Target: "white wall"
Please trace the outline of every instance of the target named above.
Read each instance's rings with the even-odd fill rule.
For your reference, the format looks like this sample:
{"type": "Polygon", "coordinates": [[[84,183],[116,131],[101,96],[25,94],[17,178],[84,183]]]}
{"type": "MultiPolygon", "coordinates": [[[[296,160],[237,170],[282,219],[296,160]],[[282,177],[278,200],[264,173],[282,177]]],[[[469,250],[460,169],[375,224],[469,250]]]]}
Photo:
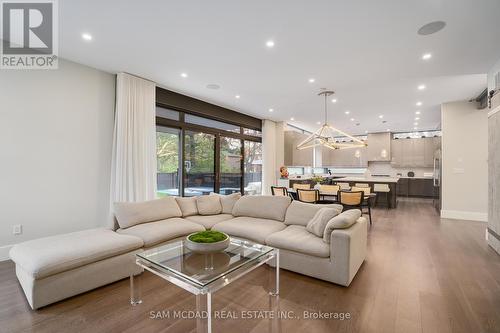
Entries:
{"type": "Polygon", "coordinates": [[[488,203],[488,123],[486,110],[477,110],[476,104],[465,101],[444,103],[441,108],[442,116],[442,204],[441,217],[446,218],[452,218],[470,220],[487,221],[488,203]]]}
{"type": "Polygon", "coordinates": [[[6,258],[10,245],[23,241],[40,237],[106,225],[109,205],[109,188],[115,89],[115,76],[71,62],[59,61],[59,70],[0,70],[0,260],[6,258]],[[23,224],[23,235],[13,236],[12,226],[16,224],[23,224]]]}
{"type": "Polygon", "coordinates": [[[500,59],[490,70],[488,73],[488,92],[494,89],[495,87],[495,77],[496,73],[500,72],[500,59]]]}

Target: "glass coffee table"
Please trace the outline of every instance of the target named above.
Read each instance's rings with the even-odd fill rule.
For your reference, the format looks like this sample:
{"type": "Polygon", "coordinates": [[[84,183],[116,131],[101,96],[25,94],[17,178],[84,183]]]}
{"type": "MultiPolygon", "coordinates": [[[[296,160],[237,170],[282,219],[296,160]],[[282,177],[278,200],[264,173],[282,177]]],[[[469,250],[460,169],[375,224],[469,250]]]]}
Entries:
{"type": "MultiPolygon", "coordinates": [[[[196,295],[197,327],[197,332],[211,332],[212,320],[211,298],[213,293],[269,261],[274,260],[275,269],[271,271],[270,276],[272,289],[269,294],[276,297],[279,293],[279,250],[274,248],[238,238],[231,237],[231,242],[228,248],[221,252],[209,254],[194,253],[186,247],[184,240],[174,241],[143,252],[136,255],[136,263],[148,271],[196,295]]],[[[131,295],[131,304],[135,306],[142,303],[141,296],[140,275],[136,276],[131,275],[130,279],[131,295]]]]}

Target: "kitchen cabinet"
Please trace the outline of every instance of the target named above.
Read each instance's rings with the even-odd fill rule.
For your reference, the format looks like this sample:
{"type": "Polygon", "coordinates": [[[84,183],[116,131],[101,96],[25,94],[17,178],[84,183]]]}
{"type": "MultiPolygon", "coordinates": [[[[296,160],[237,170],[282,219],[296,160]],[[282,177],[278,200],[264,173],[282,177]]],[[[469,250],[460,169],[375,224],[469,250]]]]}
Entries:
{"type": "Polygon", "coordinates": [[[401,139],[391,140],[391,147],[392,154],[391,159],[391,165],[394,167],[433,167],[434,157],[434,152],[441,147],[441,138],[439,137],[432,138],[401,139]]]}
{"type": "Polygon", "coordinates": [[[405,196],[422,197],[431,198],[435,197],[435,192],[433,184],[433,179],[425,178],[400,178],[398,182],[397,191],[397,196],[405,196]]]}
{"type": "Polygon", "coordinates": [[[322,148],[322,166],[329,167],[367,167],[368,163],[367,158],[367,147],[358,147],[360,148],[344,149],[340,149],[334,150],[326,148],[322,148]]]}
{"type": "Polygon", "coordinates": [[[391,133],[374,133],[372,134],[368,134],[368,161],[391,161],[391,133]]]}

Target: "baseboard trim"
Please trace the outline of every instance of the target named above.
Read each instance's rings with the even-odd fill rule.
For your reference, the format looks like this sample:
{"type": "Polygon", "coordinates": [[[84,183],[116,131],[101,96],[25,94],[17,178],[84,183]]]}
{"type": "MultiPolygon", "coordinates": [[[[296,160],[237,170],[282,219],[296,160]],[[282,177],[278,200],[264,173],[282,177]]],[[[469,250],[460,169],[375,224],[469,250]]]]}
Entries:
{"type": "Polygon", "coordinates": [[[5,246],[1,246],[0,249],[0,261],[3,261],[10,260],[9,253],[9,252],[13,245],[7,245],[5,246]]]}
{"type": "Polygon", "coordinates": [[[487,222],[488,220],[488,214],[486,213],[472,212],[465,211],[445,210],[441,210],[441,218],[452,219],[465,220],[474,221],[487,222]]]}

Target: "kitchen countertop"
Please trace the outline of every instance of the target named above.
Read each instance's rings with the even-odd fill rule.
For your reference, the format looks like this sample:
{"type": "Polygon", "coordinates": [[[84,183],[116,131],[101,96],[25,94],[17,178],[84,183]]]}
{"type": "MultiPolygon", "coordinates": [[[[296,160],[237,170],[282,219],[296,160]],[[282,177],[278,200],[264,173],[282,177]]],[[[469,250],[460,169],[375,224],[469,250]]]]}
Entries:
{"type": "Polygon", "coordinates": [[[344,177],[335,179],[335,181],[340,181],[340,182],[344,181],[351,182],[364,182],[383,183],[397,183],[399,179],[400,178],[392,177],[379,177],[367,176],[369,177],[363,176],[357,177],[349,176],[348,177],[344,177]]]}

